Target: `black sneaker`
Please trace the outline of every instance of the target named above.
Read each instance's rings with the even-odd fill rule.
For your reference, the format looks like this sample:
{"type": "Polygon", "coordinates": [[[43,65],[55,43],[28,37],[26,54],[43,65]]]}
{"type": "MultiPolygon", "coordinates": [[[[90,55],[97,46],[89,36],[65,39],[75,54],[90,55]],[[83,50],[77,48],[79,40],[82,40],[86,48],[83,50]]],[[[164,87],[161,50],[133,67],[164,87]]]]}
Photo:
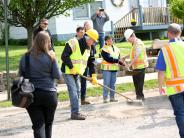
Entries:
{"type": "Polygon", "coordinates": [[[85,120],[86,118],[87,117],[79,113],[72,113],[71,115],[71,119],[74,120],[85,120]]]}

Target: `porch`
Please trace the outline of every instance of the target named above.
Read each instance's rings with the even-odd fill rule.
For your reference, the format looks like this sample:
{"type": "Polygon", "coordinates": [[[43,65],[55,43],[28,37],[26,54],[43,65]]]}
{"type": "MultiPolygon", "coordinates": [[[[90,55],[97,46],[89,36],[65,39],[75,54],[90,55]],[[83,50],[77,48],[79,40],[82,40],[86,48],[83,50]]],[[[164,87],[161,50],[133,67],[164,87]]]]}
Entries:
{"type": "Polygon", "coordinates": [[[180,20],[175,17],[171,16],[168,7],[144,7],[140,6],[137,8],[133,8],[129,13],[124,16],[113,25],[113,30],[114,38],[116,42],[122,41],[124,38],[124,31],[129,28],[130,28],[140,33],[143,32],[150,32],[150,40],[152,37],[152,31],[166,30],[169,24],[174,22],[182,25],[182,20],[180,20]],[[136,24],[131,24],[131,21],[133,18],[136,22],[136,24]]]}

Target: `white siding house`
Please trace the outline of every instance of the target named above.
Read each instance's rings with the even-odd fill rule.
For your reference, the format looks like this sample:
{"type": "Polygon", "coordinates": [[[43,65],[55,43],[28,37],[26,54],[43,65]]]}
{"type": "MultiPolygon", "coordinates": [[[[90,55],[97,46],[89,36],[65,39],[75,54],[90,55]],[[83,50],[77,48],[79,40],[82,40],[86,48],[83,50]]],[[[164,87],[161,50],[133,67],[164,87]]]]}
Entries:
{"type": "MultiPolygon", "coordinates": [[[[166,5],[166,0],[125,0],[123,1],[123,5],[119,7],[115,6],[112,2],[120,2],[123,0],[97,0],[93,3],[84,5],[73,9],[69,11],[70,14],[71,15],[67,17],[62,15],[54,17],[49,20],[49,28],[53,36],[57,37],[58,40],[66,40],[73,36],[75,32],[77,26],[83,26],[84,21],[91,21],[90,18],[93,13],[95,13],[97,7],[103,7],[110,18],[110,21],[109,21],[105,24],[104,29],[107,32],[111,32],[111,22],[114,23],[120,19],[129,12],[132,8],[133,7],[137,7],[138,3],[142,5],[144,7],[151,7],[149,6],[156,7],[161,7],[159,6],[165,7],[166,5]]],[[[27,38],[27,34],[25,29],[20,27],[19,28],[15,27],[11,27],[10,30],[10,38],[15,39],[20,39],[27,38]]]]}

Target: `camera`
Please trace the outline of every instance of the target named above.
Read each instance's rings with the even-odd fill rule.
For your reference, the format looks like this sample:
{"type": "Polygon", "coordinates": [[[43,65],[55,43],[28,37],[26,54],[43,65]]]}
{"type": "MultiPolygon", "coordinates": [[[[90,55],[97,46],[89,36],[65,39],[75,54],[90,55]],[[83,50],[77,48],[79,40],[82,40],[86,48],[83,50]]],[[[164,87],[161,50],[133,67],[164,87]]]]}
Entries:
{"type": "Polygon", "coordinates": [[[102,12],[105,10],[103,9],[98,10],[102,12]]]}

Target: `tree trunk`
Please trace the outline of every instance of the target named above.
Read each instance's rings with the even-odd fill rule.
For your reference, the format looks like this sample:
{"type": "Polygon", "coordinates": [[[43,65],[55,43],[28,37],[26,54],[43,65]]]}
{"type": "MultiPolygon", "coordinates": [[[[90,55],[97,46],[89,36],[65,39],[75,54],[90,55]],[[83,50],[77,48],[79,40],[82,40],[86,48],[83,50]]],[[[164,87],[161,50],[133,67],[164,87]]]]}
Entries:
{"type": "Polygon", "coordinates": [[[33,40],[33,27],[28,27],[27,30],[27,37],[28,35],[27,44],[27,48],[30,49],[32,45],[32,40],[33,42],[32,38],[33,40]]]}
{"type": "Polygon", "coordinates": [[[180,35],[184,36],[184,18],[183,20],[183,25],[182,34],[180,35]]]}

